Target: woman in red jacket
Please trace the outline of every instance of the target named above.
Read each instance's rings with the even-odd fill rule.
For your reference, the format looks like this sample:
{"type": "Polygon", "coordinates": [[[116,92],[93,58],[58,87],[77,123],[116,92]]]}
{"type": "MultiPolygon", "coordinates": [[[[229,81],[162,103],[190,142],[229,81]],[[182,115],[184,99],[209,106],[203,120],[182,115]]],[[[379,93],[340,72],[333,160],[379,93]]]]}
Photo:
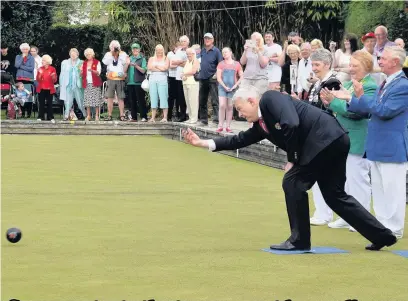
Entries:
{"type": "Polygon", "coordinates": [[[87,116],[86,121],[89,121],[91,118],[91,107],[95,108],[95,121],[99,121],[99,109],[102,101],[101,92],[102,81],[100,77],[101,69],[101,63],[94,58],[95,54],[92,48],[88,48],[83,52],[87,60],[83,62],[82,67],[82,82],[84,90],[84,105],[87,110],[87,116]]]}
{"type": "Polygon", "coordinates": [[[48,55],[44,55],[42,58],[42,64],[43,66],[38,69],[37,76],[37,83],[38,81],[37,89],[37,93],[39,93],[39,118],[37,121],[45,120],[44,113],[45,101],[47,104],[47,120],[49,120],[53,123],[55,123],[52,104],[53,100],[53,96],[56,92],[54,84],[57,82],[57,76],[56,69],[51,66],[52,62],[52,58],[48,55]]]}

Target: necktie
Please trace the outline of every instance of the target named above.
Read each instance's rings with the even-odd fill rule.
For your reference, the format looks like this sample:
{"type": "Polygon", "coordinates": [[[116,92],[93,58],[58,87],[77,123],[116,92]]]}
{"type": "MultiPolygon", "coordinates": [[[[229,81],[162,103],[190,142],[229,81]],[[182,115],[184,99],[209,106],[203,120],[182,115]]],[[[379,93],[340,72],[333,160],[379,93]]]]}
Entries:
{"type": "Polygon", "coordinates": [[[259,123],[261,127],[265,132],[269,134],[269,132],[264,121],[262,117],[259,118],[259,123]]]}
{"type": "Polygon", "coordinates": [[[307,66],[308,62],[307,58],[305,61],[305,68],[307,66]]]}
{"type": "Polygon", "coordinates": [[[386,83],[386,80],[384,80],[381,85],[379,91],[379,95],[381,95],[383,91],[383,89],[386,83]]]}

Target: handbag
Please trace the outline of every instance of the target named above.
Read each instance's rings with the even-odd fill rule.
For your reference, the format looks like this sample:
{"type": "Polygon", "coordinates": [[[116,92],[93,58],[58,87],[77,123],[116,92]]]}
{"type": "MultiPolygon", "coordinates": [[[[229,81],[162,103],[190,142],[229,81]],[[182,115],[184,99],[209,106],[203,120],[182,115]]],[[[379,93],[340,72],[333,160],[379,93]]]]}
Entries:
{"type": "Polygon", "coordinates": [[[141,88],[146,92],[150,91],[149,90],[149,81],[148,77],[146,78],[145,78],[141,85],[141,88]]]}
{"type": "Polygon", "coordinates": [[[194,75],[194,80],[198,82],[199,80],[199,72],[197,71],[194,75]]]}

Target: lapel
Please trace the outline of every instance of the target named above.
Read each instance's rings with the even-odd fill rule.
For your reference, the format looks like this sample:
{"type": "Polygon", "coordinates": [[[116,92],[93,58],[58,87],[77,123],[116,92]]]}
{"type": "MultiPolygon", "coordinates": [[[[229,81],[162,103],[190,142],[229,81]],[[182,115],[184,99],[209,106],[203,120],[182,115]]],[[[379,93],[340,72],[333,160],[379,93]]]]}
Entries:
{"type": "MultiPolygon", "coordinates": [[[[405,77],[404,73],[402,71],[399,75],[387,85],[384,89],[383,93],[380,95],[379,96],[380,99],[378,100],[381,102],[385,102],[391,90],[401,79],[405,77]]],[[[379,92],[379,87],[377,90],[377,96],[379,92]]]]}

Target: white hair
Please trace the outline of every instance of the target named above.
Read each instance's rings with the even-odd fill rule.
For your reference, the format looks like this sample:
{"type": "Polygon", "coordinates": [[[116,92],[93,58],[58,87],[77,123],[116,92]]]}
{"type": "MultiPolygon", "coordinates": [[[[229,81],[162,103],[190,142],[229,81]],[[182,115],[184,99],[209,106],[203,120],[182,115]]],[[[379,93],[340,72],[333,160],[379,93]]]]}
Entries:
{"type": "Polygon", "coordinates": [[[390,53],[392,58],[397,58],[399,61],[401,67],[403,66],[406,59],[406,51],[398,46],[388,46],[386,47],[385,47],[384,51],[386,51],[390,53]]]}
{"type": "Polygon", "coordinates": [[[255,86],[249,85],[243,85],[245,86],[240,86],[238,90],[235,93],[232,99],[233,104],[234,103],[238,100],[242,100],[246,101],[250,98],[254,98],[258,100],[260,99],[260,94],[258,90],[255,86]]]}
{"type": "Polygon", "coordinates": [[[180,43],[182,39],[183,41],[183,39],[187,40],[188,45],[190,42],[189,38],[187,37],[189,36],[184,35],[179,38],[180,43]]]}
{"type": "Polygon", "coordinates": [[[52,63],[52,58],[48,55],[47,54],[42,56],[42,60],[45,60],[50,66],[52,63]]]}
{"type": "Polygon", "coordinates": [[[23,49],[27,49],[30,50],[30,47],[28,43],[25,43],[21,44],[19,48],[20,48],[21,52],[23,49]]]}
{"type": "Polygon", "coordinates": [[[89,54],[93,56],[94,58],[95,56],[95,54],[93,49],[92,48],[88,48],[86,49],[85,49],[84,53],[85,57],[89,54]]]}
{"type": "Polygon", "coordinates": [[[375,31],[377,31],[377,29],[380,29],[387,37],[388,35],[388,31],[386,27],[382,25],[381,25],[377,27],[376,27],[375,31]]]}
{"type": "Polygon", "coordinates": [[[112,40],[109,46],[109,48],[112,52],[114,49],[115,48],[117,48],[115,47],[119,48],[120,51],[121,46],[119,42],[116,40],[112,40]]]}

